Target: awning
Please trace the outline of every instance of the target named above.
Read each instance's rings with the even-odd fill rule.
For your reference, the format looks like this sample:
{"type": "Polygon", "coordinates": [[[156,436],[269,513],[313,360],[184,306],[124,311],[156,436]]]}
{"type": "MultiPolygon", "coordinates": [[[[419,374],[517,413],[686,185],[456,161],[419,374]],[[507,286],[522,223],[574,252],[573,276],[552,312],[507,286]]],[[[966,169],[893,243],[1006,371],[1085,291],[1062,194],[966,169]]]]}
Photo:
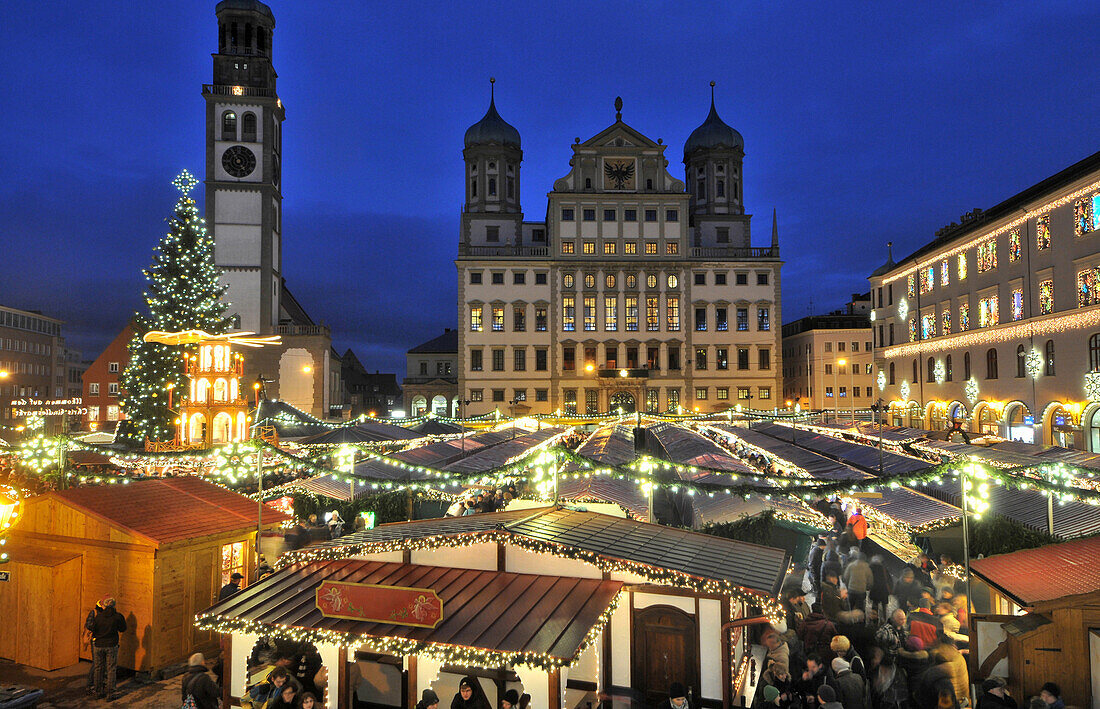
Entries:
{"type": "Polygon", "coordinates": [[[364,644],[386,654],[423,654],[449,663],[491,666],[525,664],[546,668],[570,666],[597,637],[611,615],[622,587],[622,582],[602,580],[345,559],[290,566],[207,610],[196,618],[196,626],[223,632],[249,632],[357,647],[364,644]],[[443,602],[443,619],[433,628],[326,617],[317,609],[316,592],[324,580],[433,590],[443,602]]]}

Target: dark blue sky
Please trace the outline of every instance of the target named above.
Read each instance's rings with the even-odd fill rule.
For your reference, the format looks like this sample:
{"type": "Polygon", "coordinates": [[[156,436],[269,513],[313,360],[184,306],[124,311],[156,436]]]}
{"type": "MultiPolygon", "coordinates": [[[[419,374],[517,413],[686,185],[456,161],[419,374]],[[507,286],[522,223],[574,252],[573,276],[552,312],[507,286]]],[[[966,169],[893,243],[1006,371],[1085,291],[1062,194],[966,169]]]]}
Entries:
{"type": "MultiPolygon", "coordinates": [[[[454,257],[463,192],[461,154],[463,131],[485,113],[489,75],[497,76],[497,108],[523,135],[522,197],[528,219],[542,219],[552,181],[567,172],[571,142],[592,136],[614,120],[613,97],[623,96],[625,122],[667,144],[671,171],[682,176],[682,143],[707,114],[709,80],[718,81],[718,112],[746,138],[745,197],[757,244],[768,243],[771,207],[778,208],[784,265],[783,320],[838,307],[885,258],[885,242],[891,239],[900,258],[972,207],[988,207],[1099,149],[1100,65],[1096,58],[1100,5],[1078,2],[905,3],[815,3],[653,2],[455,3],[308,2],[275,0],[275,67],[287,115],[284,137],[284,269],[290,287],[314,317],[333,326],[336,348],[354,347],[367,367],[402,372],[404,350],[455,324],[454,257]]],[[[24,3],[9,4],[0,23],[0,72],[7,86],[0,121],[0,302],[63,318],[70,341],[90,358],[115,334],[138,303],[145,267],[175,198],[169,181],[182,167],[204,174],[204,108],[200,85],[211,80],[211,53],[216,47],[215,1],[194,2],[24,3]]]]}

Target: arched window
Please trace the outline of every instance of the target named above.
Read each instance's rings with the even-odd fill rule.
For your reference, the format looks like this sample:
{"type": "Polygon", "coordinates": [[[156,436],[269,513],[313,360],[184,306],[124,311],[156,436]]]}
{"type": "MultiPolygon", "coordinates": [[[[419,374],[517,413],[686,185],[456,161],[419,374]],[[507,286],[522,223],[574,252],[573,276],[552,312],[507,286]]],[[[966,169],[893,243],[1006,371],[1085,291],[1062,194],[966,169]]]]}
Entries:
{"type": "Polygon", "coordinates": [[[1095,372],[1100,370],[1100,332],[1091,336],[1089,340],[1089,353],[1090,371],[1095,372]]]}
{"type": "Polygon", "coordinates": [[[245,112],[242,117],[242,141],[255,142],[257,135],[257,119],[255,114],[251,112],[245,112]]]}
{"type": "Polygon", "coordinates": [[[237,118],[235,113],[231,111],[226,111],[222,117],[222,140],[233,141],[237,140],[237,118]]]}
{"type": "Polygon", "coordinates": [[[718,179],[716,182],[716,198],[725,198],[725,183],[724,179],[718,179]]]}
{"type": "Polygon", "coordinates": [[[945,357],[945,381],[953,381],[953,370],[952,357],[950,354],[945,357]]]}
{"type": "Polygon", "coordinates": [[[496,196],[497,192],[496,182],[496,178],[490,177],[488,180],[488,196],[496,196]]]}
{"type": "Polygon", "coordinates": [[[591,178],[585,178],[585,189],[591,189],[592,187],[592,182],[591,178]]]}
{"type": "Polygon", "coordinates": [[[1024,378],[1026,375],[1026,359],[1025,348],[1023,344],[1017,346],[1016,355],[1016,378],[1024,378]]]}
{"type": "Polygon", "coordinates": [[[1055,376],[1055,352],[1053,340],[1048,340],[1045,345],[1045,359],[1044,376],[1055,376]]]}
{"type": "Polygon", "coordinates": [[[971,358],[969,352],[965,352],[964,355],[964,381],[969,381],[971,378],[971,358]]]}
{"type": "Polygon", "coordinates": [[[895,385],[895,362],[890,362],[889,369],[889,385],[895,385]]]}
{"type": "Polygon", "coordinates": [[[934,357],[928,357],[926,364],[926,381],[930,383],[934,382],[934,357]]]}
{"type": "Polygon", "coordinates": [[[918,360],[914,359],[912,362],[912,376],[911,380],[914,384],[919,382],[919,369],[918,360]]]}
{"type": "Polygon", "coordinates": [[[997,350],[994,348],[990,348],[986,354],[987,371],[986,375],[986,379],[998,379],[997,364],[997,350]]]}

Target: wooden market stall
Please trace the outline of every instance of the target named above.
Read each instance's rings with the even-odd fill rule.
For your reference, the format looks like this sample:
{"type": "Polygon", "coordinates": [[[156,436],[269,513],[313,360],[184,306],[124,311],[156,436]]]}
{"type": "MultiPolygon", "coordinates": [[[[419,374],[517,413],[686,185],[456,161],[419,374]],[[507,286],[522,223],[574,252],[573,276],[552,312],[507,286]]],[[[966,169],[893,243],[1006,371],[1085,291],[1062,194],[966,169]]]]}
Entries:
{"type": "MultiPolygon", "coordinates": [[[[28,499],[21,522],[10,537],[13,560],[10,580],[0,585],[0,657],[48,670],[75,664],[79,656],[90,660],[90,652],[79,644],[84,616],[103,595],[113,595],[129,626],[120,643],[119,666],[151,672],[185,660],[192,652],[215,649],[218,641],[211,634],[191,627],[191,618],[215,600],[219,589],[235,570],[254,580],[257,506],[253,500],[194,476],[67,489],[28,499]],[[55,603],[59,612],[48,610],[55,603]]],[[[290,519],[287,515],[269,508],[263,514],[264,527],[277,527],[290,519]]]]}
{"type": "Polygon", "coordinates": [[[1053,681],[1059,683],[1066,706],[1096,706],[1100,698],[1100,564],[1100,536],[972,560],[974,602],[977,607],[984,608],[987,599],[992,613],[974,615],[972,661],[978,671],[976,681],[992,676],[1004,676],[1014,697],[1036,696],[1044,682],[1053,681]]]}
{"type": "Polygon", "coordinates": [[[751,696],[762,669],[763,649],[752,644],[746,626],[780,612],[775,596],[790,559],[785,551],[577,509],[552,506],[385,525],[283,555],[277,574],[198,616],[197,626],[222,632],[232,660],[225,668],[227,699],[235,707],[256,669],[249,661],[254,648],[270,643],[312,643],[328,674],[327,708],[411,707],[429,686],[448,704],[464,674],[477,675],[495,707],[506,688],[530,695],[533,708],[564,709],[605,703],[614,707],[655,706],[675,680],[689,686],[694,706],[715,709],[743,705],[751,696]]]}

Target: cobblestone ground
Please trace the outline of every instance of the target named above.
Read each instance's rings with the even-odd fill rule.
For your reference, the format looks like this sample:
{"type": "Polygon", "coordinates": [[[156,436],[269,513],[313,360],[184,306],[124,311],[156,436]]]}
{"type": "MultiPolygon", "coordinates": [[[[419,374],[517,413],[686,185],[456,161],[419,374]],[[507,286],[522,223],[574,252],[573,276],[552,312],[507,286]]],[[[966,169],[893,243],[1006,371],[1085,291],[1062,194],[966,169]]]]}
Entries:
{"type": "Polygon", "coordinates": [[[0,662],[0,686],[24,685],[44,689],[45,695],[38,705],[38,709],[52,709],[84,707],[94,708],[177,709],[180,705],[180,690],[181,676],[153,682],[133,675],[119,678],[117,689],[118,698],[111,702],[86,696],[85,692],[87,673],[91,663],[82,662],[69,668],[48,672],[18,665],[8,662],[0,662]]]}

